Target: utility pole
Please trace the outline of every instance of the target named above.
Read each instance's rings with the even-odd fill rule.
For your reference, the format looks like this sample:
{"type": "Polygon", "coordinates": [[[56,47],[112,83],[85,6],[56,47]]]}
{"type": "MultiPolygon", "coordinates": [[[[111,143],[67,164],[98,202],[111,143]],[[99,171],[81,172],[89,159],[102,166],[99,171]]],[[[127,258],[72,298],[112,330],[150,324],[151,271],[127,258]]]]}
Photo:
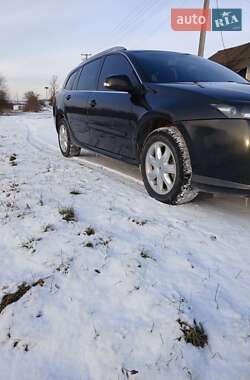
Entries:
{"type": "Polygon", "coordinates": [[[82,53],[81,56],[83,61],[88,59],[92,54],[90,53],[82,53]]]}
{"type": "MultiPolygon", "coordinates": [[[[200,35],[199,47],[198,52],[198,56],[204,57],[205,46],[206,36],[206,32],[205,28],[201,28],[200,35]]],[[[206,14],[205,12],[208,8],[209,10],[210,0],[204,0],[203,11],[204,9],[204,17],[206,14]]]]}

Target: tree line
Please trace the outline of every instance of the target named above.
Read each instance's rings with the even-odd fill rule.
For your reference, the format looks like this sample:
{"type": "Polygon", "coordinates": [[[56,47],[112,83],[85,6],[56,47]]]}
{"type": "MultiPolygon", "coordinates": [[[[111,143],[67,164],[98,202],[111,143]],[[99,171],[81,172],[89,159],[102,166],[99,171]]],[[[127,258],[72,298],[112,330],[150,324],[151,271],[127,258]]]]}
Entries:
{"type": "Polygon", "coordinates": [[[3,76],[0,75],[0,113],[1,113],[6,109],[10,108],[10,104],[8,94],[6,82],[3,76]]]}
{"type": "MultiPolygon", "coordinates": [[[[24,112],[39,112],[45,104],[43,100],[41,100],[40,95],[33,91],[29,91],[24,94],[25,105],[24,103],[24,112]]],[[[7,84],[5,78],[0,74],[0,114],[13,108],[8,94],[7,84]]],[[[49,89],[49,98],[48,100],[50,105],[53,105],[55,99],[56,93],[59,87],[58,84],[58,78],[54,75],[51,79],[49,89]]]]}

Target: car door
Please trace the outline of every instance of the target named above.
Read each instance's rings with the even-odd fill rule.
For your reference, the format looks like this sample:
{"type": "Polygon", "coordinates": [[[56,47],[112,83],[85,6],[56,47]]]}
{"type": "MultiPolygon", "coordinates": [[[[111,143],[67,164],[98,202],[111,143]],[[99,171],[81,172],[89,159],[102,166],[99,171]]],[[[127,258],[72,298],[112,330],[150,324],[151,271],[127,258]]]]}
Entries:
{"type": "MultiPolygon", "coordinates": [[[[74,138],[81,145],[87,145],[90,143],[90,139],[89,128],[87,120],[87,116],[89,108],[89,101],[91,92],[97,88],[97,83],[100,70],[102,62],[102,57],[84,64],[80,71],[78,80],[75,83],[74,87],[70,93],[70,98],[68,101],[70,110],[68,118],[70,123],[71,130],[74,138]]],[[[66,96],[66,103],[67,101],[67,94],[66,96]]]]}
{"type": "Polygon", "coordinates": [[[63,93],[64,108],[64,112],[67,120],[70,127],[71,132],[75,137],[75,129],[76,117],[74,105],[75,101],[75,94],[74,92],[75,86],[81,71],[81,67],[79,69],[70,74],[66,82],[63,93]]]}
{"type": "Polygon", "coordinates": [[[91,93],[90,104],[90,108],[88,114],[88,122],[90,134],[90,144],[95,147],[117,155],[124,156],[129,158],[133,157],[132,140],[132,136],[135,125],[133,109],[132,96],[128,92],[114,91],[109,90],[104,86],[104,82],[107,77],[114,75],[127,75],[134,85],[138,85],[138,80],[128,60],[121,54],[111,54],[106,56],[102,67],[98,83],[98,91],[91,93]]]}

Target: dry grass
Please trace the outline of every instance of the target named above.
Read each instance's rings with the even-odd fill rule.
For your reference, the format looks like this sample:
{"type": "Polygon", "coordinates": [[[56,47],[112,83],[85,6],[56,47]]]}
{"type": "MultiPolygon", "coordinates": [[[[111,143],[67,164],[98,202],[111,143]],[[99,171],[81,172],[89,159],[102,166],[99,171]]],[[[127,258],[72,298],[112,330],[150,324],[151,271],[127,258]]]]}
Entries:
{"type": "Polygon", "coordinates": [[[4,295],[0,304],[0,315],[4,309],[9,305],[16,302],[26,294],[31,288],[39,285],[40,286],[44,286],[44,281],[43,279],[39,279],[39,280],[30,285],[25,283],[23,283],[19,286],[17,291],[13,293],[11,293],[4,295]]]}
{"type": "Polygon", "coordinates": [[[45,232],[55,231],[55,229],[54,225],[50,224],[47,224],[42,227],[42,232],[47,233],[45,232]]]}
{"type": "Polygon", "coordinates": [[[21,246],[22,248],[26,248],[28,250],[32,252],[30,253],[35,253],[36,251],[36,243],[41,240],[43,239],[40,238],[31,238],[26,241],[22,242],[21,246]]]}
{"type": "Polygon", "coordinates": [[[130,375],[132,375],[132,376],[137,374],[140,372],[136,370],[130,370],[123,367],[121,370],[123,375],[128,379],[130,378],[130,375]]]}
{"type": "Polygon", "coordinates": [[[59,213],[62,217],[62,219],[68,222],[76,222],[77,220],[77,219],[74,208],[72,207],[63,207],[59,209],[59,213]]]}
{"type": "Polygon", "coordinates": [[[17,157],[16,154],[12,154],[9,158],[9,162],[11,166],[17,166],[17,162],[16,161],[17,157]]]}
{"type": "Polygon", "coordinates": [[[90,226],[86,228],[84,232],[87,236],[95,235],[95,229],[92,227],[90,226]]]}
{"type": "Polygon", "coordinates": [[[74,189],[70,191],[70,194],[73,195],[81,195],[81,192],[79,190],[75,189],[74,189]]]}
{"type": "Polygon", "coordinates": [[[139,226],[144,226],[147,222],[147,220],[142,220],[133,218],[129,218],[129,220],[133,223],[134,223],[139,226]]]}
{"type": "Polygon", "coordinates": [[[194,319],[194,325],[192,326],[185,322],[178,319],[177,322],[179,323],[181,330],[183,333],[183,337],[180,337],[179,340],[183,338],[185,338],[184,339],[186,343],[190,343],[196,347],[199,347],[204,348],[208,343],[208,337],[205,332],[202,323],[197,323],[194,319]]]}
{"type": "Polygon", "coordinates": [[[9,158],[10,163],[11,162],[15,161],[17,157],[16,154],[12,154],[9,158]]]}
{"type": "Polygon", "coordinates": [[[86,242],[84,246],[85,247],[90,248],[94,248],[94,244],[91,242],[86,242]]]}
{"type": "Polygon", "coordinates": [[[149,259],[153,260],[154,261],[158,261],[156,259],[147,252],[146,251],[142,251],[140,254],[141,257],[146,260],[149,259]]]}

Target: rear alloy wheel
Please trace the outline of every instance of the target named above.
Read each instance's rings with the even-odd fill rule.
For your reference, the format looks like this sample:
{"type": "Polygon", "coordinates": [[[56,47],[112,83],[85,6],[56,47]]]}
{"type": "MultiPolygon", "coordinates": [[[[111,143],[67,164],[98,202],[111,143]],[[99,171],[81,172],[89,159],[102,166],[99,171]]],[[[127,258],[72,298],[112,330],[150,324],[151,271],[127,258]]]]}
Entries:
{"type": "Polygon", "coordinates": [[[64,120],[61,120],[59,125],[58,132],[58,136],[59,146],[62,153],[65,157],[79,156],[80,154],[81,148],[77,146],[72,144],[71,142],[69,133],[68,128],[64,120]]]}
{"type": "Polygon", "coordinates": [[[162,202],[170,204],[180,204],[188,202],[195,198],[197,194],[191,187],[192,168],[188,150],[185,142],[177,127],[167,127],[158,130],[151,134],[147,139],[142,149],[141,160],[141,168],[143,180],[148,193],[154,198],[162,202]]]}

